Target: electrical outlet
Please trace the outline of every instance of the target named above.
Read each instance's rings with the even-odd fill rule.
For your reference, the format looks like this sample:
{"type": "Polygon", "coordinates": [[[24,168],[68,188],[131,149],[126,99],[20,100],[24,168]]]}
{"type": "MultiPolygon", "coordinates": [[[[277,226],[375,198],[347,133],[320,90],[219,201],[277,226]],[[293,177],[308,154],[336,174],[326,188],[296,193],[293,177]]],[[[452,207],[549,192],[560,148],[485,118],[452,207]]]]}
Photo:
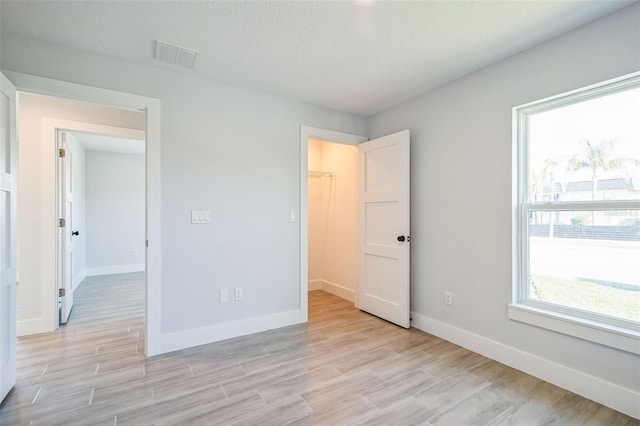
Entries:
{"type": "Polygon", "coordinates": [[[445,304],[450,305],[450,306],[453,305],[453,296],[451,291],[446,291],[444,296],[444,300],[445,304]]]}
{"type": "Polygon", "coordinates": [[[234,291],[234,300],[236,301],[238,301],[242,300],[243,296],[243,289],[241,288],[235,288],[234,291]]]}
{"type": "Polygon", "coordinates": [[[219,293],[219,303],[224,303],[228,302],[228,290],[226,289],[221,289],[219,293]]]}

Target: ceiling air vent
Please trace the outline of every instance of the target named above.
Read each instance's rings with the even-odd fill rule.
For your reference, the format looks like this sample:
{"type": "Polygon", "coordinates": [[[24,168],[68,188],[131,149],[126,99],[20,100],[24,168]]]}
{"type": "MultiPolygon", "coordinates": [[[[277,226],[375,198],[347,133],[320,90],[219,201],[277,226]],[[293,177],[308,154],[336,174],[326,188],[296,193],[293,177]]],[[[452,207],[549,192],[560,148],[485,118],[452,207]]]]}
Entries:
{"type": "Polygon", "coordinates": [[[161,61],[181,66],[186,68],[193,69],[195,65],[196,59],[199,54],[197,51],[177,46],[160,40],[156,40],[155,59],[161,61]]]}

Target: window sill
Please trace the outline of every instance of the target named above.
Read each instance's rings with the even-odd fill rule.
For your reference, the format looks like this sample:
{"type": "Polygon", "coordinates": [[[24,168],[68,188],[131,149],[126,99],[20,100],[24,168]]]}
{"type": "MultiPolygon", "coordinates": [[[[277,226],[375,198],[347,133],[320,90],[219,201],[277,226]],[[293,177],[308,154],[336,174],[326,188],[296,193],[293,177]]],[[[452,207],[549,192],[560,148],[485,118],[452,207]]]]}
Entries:
{"type": "Polygon", "coordinates": [[[585,319],[522,304],[509,304],[508,309],[509,319],[525,323],[611,347],[628,352],[640,355],[640,332],[585,319]]]}

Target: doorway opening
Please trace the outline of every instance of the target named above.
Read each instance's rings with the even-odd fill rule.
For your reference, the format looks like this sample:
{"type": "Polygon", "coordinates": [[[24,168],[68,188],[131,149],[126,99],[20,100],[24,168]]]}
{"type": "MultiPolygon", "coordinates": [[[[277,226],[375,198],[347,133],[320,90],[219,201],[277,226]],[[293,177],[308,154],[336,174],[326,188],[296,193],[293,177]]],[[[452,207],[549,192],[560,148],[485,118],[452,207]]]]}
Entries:
{"type": "MultiPolygon", "coordinates": [[[[353,191],[351,203],[348,199],[350,186],[355,191],[357,180],[357,145],[368,140],[367,137],[305,126],[301,126],[300,153],[300,180],[301,184],[300,209],[300,304],[301,322],[308,321],[308,290],[324,288],[348,300],[352,300],[357,308],[357,272],[358,268],[356,246],[357,225],[356,212],[356,195],[353,191]],[[335,275],[334,265],[329,266],[326,277],[322,266],[325,262],[324,255],[328,234],[323,233],[322,223],[325,219],[325,230],[329,224],[326,220],[333,219],[332,227],[336,224],[337,214],[336,205],[340,182],[341,206],[348,209],[351,204],[354,216],[351,220],[348,213],[344,215],[347,219],[340,221],[340,226],[353,231],[353,251],[339,264],[348,265],[344,274],[335,275]],[[323,166],[322,147],[327,146],[326,162],[323,166]],[[343,164],[339,164],[340,154],[344,155],[343,164]],[[310,205],[315,210],[309,215],[310,205]],[[310,188],[314,198],[310,200],[310,188]],[[336,157],[335,163],[329,158],[336,157]],[[353,166],[353,172],[347,171],[353,166]],[[343,178],[346,185],[341,185],[343,178]],[[329,278],[339,276],[345,278],[329,278]],[[315,223],[310,227],[311,221],[315,223]],[[309,257],[311,252],[313,259],[309,257]]],[[[331,247],[340,240],[332,228],[331,247]]],[[[331,259],[334,254],[329,254],[326,259],[331,259]]],[[[345,239],[351,242],[351,236],[345,239]]]]}
{"type": "Polygon", "coordinates": [[[355,303],[358,264],[357,259],[357,146],[311,138],[308,142],[308,220],[308,291],[322,290],[355,303]]]}
{"type": "MultiPolygon", "coordinates": [[[[410,325],[410,130],[404,130],[369,141],[363,137],[301,126],[301,199],[300,216],[301,220],[300,297],[301,322],[308,322],[308,289],[320,286],[342,297],[353,297],[355,307],[405,328],[410,325]],[[343,149],[330,144],[324,146],[324,142],[336,142],[344,144],[357,145],[357,176],[354,180],[357,196],[353,198],[356,213],[353,227],[356,238],[343,240],[349,246],[351,241],[355,241],[353,254],[355,279],[353,289],[315,276],[317,272],[317,263],[310,272],[310,246],[320,241],[319,246],[327,246],[326,241],[331,238],[333,243],[329,249],[344,249],[336,244],[340,236],[329,236],[309,227],[311,221],[327,220],[327,224],[331,223],[331,214],[336,216],[337,202],[338,191],[333,182],[337,175],[332,169],[338,165],[325,165],[322,156],[326,149],[329,157],[343,149]],[[319,170],[310,169],[311,157],[308,152],[317,146],[320,152],[319,170]],[[324,178],[317,189],[312,189],[308,180],[324,178]],[[312,201],[309,197],[309,191],[318,192],[312,201]],[[309,214],[310,202],[316,211],[309,214]]],[[[344,282],[349,282],[349,254],[341,272],[344,282]]],[[[322,274],[326,262],[321,258],[322,274]]],[[[347,235],[352,233],[342,228],[347,235]]],[[[312,253],[320,250],[311,248],[312,253]]],[[[344,226],[352,225],[345,221],[344,226]]]]}
{"type": "MultiPolygon", "coordinates": [[[[20,93],[46,94],[59,99],[74,99],[105,106],[109,106],[125,110],[142,112],[145,116],[146,129],[145,152],[146,174],[145,203],[145,262],[146,266],[144,274],[145,311],[144,322],[144,352],[147,357],[162,353],[160,314],[161,310],[160,279],[162,271],[161,264],[161,225],[160,214],[161,210],[160,189],[160,100],[148,97],[44,78],[16,72],[6,72],[6,75],[20,93]]],[[[53,229],[42,244],[48,262],[38,265],[38,271],[48,270],[47,276],[55,276],[55,233],[53,229]]],[[[46,226],[55,216],[43,219],[37,216],[35,211],[26,211],[21,220],[27,220],[29,216],[34,220],[33,224],[37,227],[46,226]]],[[[46,196],[40,194],[43,202],[53,211],[55,207],[55,182],[46,196]]],[[[54,313],[34,318],[34,322],[54,321],[54,313]]],[[[55,310],[55,304],[50,304],[40,299],[39,307],[55,310]]],[[[42,173],[39,171],[28,179],[42,179],[42,173]]],[[[20,194],[21,197],[39,196],[39,194],[20,194]]],[[[55,174],[51,174],[52,178],[49,184],[55,181],[55,174]]],[[[46,167],[55,168],[51,164],[46,167]]],[[[55,158],[53,153],[49,158],[55,158]]]]}
{"type": "MultiPolygon", "coordinates": [[[[154,186],[149,181],[148,158],[145,153],[147,141],[147,111],[55,96],[49,96],[19,91],[20,157],[18,187],[20,195],[18,206],[18,277],[17,330],[19,336],[52,331],[67,320],[73,306],[73,293],[87,277],[138,271],[143,293],[148,293],[148,273],[145,277],[146,247],[149,224],[145,206],[149,199],[147,188],[154,186]]],[[[142,297],[142,323],[150,313],[142,297]]],[[[158,350],[145,344],[145,353],[150,354],[158,350]]]]}
{"type": "MultiPolygon", "coordinates": [[[[132,129],[102,126],[94,129],[96,133],[56,127],[58,143],[58,187],[57,191],[58,217],[64,220],[64,226],[58,229],[57,271],[59,325],[67,324],[74,305],[74,293],[80,284],[116,274],[144,273],[145,231],[145,139],[144,120],[137,124],[143,129],[132,129]]],[[[59,123],[66,126],[87,129],[95,126],[82,123],[59,123]]]]}

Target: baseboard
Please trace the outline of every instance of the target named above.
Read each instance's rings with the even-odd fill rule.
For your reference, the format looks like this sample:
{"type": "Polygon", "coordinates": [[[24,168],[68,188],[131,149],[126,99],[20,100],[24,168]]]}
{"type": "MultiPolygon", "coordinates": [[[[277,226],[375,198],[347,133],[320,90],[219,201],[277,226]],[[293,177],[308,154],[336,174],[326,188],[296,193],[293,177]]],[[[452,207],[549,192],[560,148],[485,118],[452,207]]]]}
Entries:
{"type": "Polygon", "coordinates": [[[20,320],[16,321],[16,336],[19,337],[43,333],[51,330],[47,330],[44,318],[40,317],[36,318],[24,320],[20,320]]]}
{"type": "Polygon", "coordinates": [[[161,336],[161,353],[165,353],[196,346],[273,329],[300,323],[300,310],[299,309],[234,321],[227,322],[199,328],[165,334],[161,336]]]}
{"type": "Polygon", "coordinates": [[[350,289],[334,283],[322,279],[322,290],[352,302],[354,302],[355,298],[355,291],[350,289]]]}
{"type": "Polygon", "coordinates": [[[416,328],[439,337],[477,353],[524,372],[626,414],[640,420],[640,393],[559,364],[465,330],[417,313],[411,312],[411,325],[416,328]]]}
{"type": "Polygon", "coordinates": [[[82,282],[87,276],[87,272],[86,270],[82,270],[74,279],[72,285],[72,291],[75,291],[82,282]]]}
{"type": "Polygon", "coordinates": [[[87,268],[86,271],[86,276],[92,276],[105,275],[136,272],[141,272],[145,271],[145,264],[131,264],[129,265],[116,265],[99,267],[87,268]]]}
{"type": "Polygon", "coordinates": [[[314,280],[310,280],[308,283],[308,291],[322,290],[322,280],[318,279],[314,280]]]}

